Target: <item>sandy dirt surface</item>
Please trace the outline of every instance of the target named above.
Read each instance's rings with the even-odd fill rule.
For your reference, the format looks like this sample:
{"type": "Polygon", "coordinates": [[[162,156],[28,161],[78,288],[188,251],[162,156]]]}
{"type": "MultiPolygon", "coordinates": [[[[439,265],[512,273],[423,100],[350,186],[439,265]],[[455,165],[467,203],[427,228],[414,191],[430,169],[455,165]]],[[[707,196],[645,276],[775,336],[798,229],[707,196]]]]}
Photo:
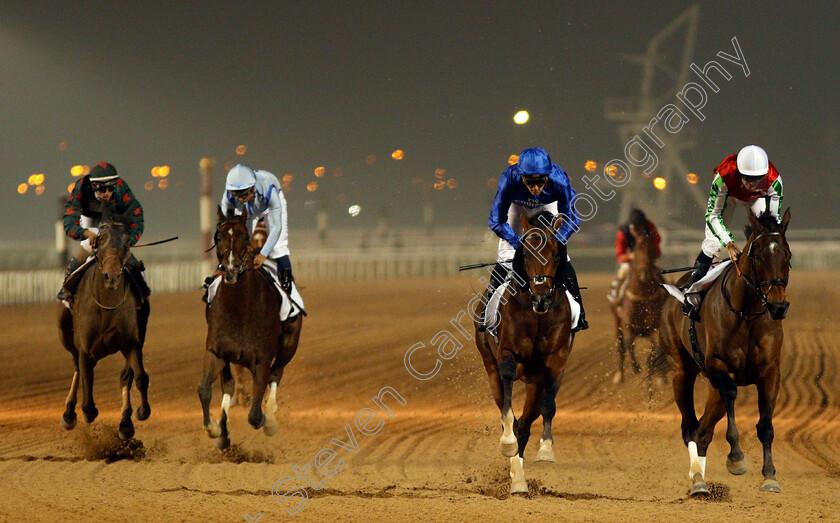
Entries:
{"type": "MultiPolygon", "coordinates": [[[[299,352],[287,368],[278,396],[280,432],[270,438],[248,426],[246,409],[232,408],[232,448],[223,454],[203,432],[196,388],[200,377],[206,331],[200,294],[154,295],[145,356],[150,385],[151,418],[136,424],[136,439],[122,445],[117,439],[120,355],[103,360],[96,368],[95,395],[100,416],[91,426],[81,420],[74,431],[63,431],[59,422],[72,374],[71,359],[58,343],[55,305],[0,308],[0,520],[203,521],[283,520],[297,507],[294,517],[303,520],[493,520],[553,518],[563,521],[840,521],[840,327],[837,322],[838,274],[793,272],[789,289],[792,304],[785,328],[782,389],[776,411],[774,455],[782,494],[759,493],[761,448],[756,436],[757,409],[755,388],[740,389],[736,409],[742,444],[751,467],[745,476],[730,476],[726,470],[725,423],[719,424],[708,456],[707,477],[714,494],[707,500],[688,499],[688,454],[680,439],[679,418],[668,384],[648,391],[644,377],[632,375],[620,386],[611,382],[617,361],[612,342],[612,321],[605,299],[609,275],[581,274],[592,329],[578,335],[559,394],[554,428],[556,463],[534,463],[540,431],[535,424],[524,467],[530,490],[527,496],[509,496],[508,460],[499,453],[500,422],[476,348],[450,324],[470,298],[477,274],[452,279],[333,283],[301,282],[310,316],[305,319],[299,352]],[[430,338],[448,328],[465,346],[429,380],[414,379],[404,367],[404,352],[421,342],[411,363],[420,371],[430,371],[436,362],[430,338]],[[325,468],[339,471],[328,477],[314,472],[316,457],[326,447],[337,455],[325,468]],[[307,485],[295,468],[321,489],[308,488],[305,505],[299,495],[278,501],[285,492],[307,485]],[[365,436],[356,426],[356,418],[373,415],[368,429],[383,421],[379,432],[365,436]],[[392,417],[372,399],[387,386],[406,403],[384,394],[380,403],[391,410],[392,417]]],[[[214,385],[213,416],[217,415],[221,394],[214,385]]],[[[521,410],[522,386],[516,386],[515,409],[521,410]]]]}

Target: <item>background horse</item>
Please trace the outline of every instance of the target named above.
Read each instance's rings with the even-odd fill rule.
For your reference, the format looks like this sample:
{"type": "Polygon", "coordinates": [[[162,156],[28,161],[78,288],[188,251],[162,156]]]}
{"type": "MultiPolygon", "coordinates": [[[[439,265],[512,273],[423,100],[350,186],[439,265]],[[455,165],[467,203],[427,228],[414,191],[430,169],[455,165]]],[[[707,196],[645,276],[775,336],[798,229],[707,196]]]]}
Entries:
{"type": "Polygon", "coordinates": [[[211,438],[217,438],[216,445],[222,450],[230,445],[227,419],[235,384],[231,372],[231,362],[247,368],[253,377],[252,401],[248,421],[256,429],[263,427],[267,435],[276,434],[278,427],[275,417],[277,385],[282,377],[284,368],[293,357],[297,349],[302,323],[302,313],[282,323],[279,318],[280,298],[272,280],[262,270],[254,270],[254,252],[250,246],[245,214],[234,217],[232,209],[227,217],[218,209],[219,222],[216,229],[216,252],[222,271],[222,281],[211,304],[206,311],[208,327],[203,377],[197,391],[202,405],[205,430],[211,438]],[[209,410],[213,383],[220,374],[223,397],[219,423],[211,421],[209,410]],[[262,401],[267,387],[270,387],[267,403],[268,418],[262,411],[262,401]]]}
{"type": "MultiPolygon", "coordinates": [[[[704,477],[707,449],[713,437],[715,425],[725,414],[727,418],[726,438],[731,447],[726,466],[731,474],[744,474],[747,470],[747,462],[741,449],[734,414],[737,387],[756,384],[760,416],[756,429],[764,454],[762,491],[781,492],[776,478],[771,449],[774,434],[772,418],[780,383],[779,362],[783,339],[782,321],[787,311],[786,291],[791,253],[784,235],[791,216],[788,208],[780,224],[767,212],[758,219],[750,213],[751,234],[737,265],[731,266],[711,284],[701,304],[699,321],[696,326],[700,354],[693,355],[689,329],[690,320],[682,314],[678,300],[668,300],[664,310],[660,341],[674,373],[673,384],[675,399],[682,416],[682,437],[689,451],[690,463],[689,475],[693,481],[691,495],[709,493],[704,477]],[[694,407],[694,385],[697,375],[701,372],[710,380],[711,386],[702,418],[698,422],[694,407]]],[[[685,285],[690,275],[686,274],[677,285],[685,285]]]]}
{"type": "Polygon", "coordinates": [[[640,229],[630,224],[630,232],[635,239],[635,244],[628,274],[623,293],[615,303],[610,302],[610,306],[614,316],[618,355],[618,369],[614,377],[614,383],[624,382],[624,370],[625,356],[628,351],[634,373],[639,373],[641,369],[635,355],[635,342],[637,337],[648,338],[652,344],[647,360],[649,387],[655,372],[664,373],[666,363],[661,349],[658,345],[657,335],[662,309],[668,294],[660,285],[664,281],[660,270],[655,263],[656,248],[653,237],[647,227],[640,229]]]}
{"type": "MultiPolygon", "coordinates": [[[[521,247],[517,250],[513,263],[515,278],[499,307],[501,322],[498,327],[498,342],[475,321],[476,343],[488,375],[493,396],[500,411],[502,424],[501,449],[503,456],[510,457],[511,493],[523,493],[528,491],[523,468],[524,451],[529,439],[532,423],[541,414],[543,419],[543,432],[536,461],[554,462],[551,422],[555,414],[555,399],[573,342],[571,310],[563,284],[567,261],[566,246],[555,239],[554,233],[560,217],[549,228],[533,227],[522,215],[523,234],[521,247]],[[514,416],[511,403],[513,382],[518,379],[526,384],[526,396],[522,414],[518,421],[514,416]]],[[[482,318],[479,313],[473,318],[482,318]]]]}
{"type": "Polygon", "coordinates": [[[102,218],[94,250],[95,264],[89,263],[78,270],[83,272],[73,299],[72,311],[61,304],[59,315],[59,332],[62,345],[72,354],[75,369],[62,420],[63,427],[68,430],[73,429],[77,420],[75,410],[78,386],[82,386],[82,410],[86,422],[91,423],[99,415],[93,397],[93,370],[98,360],[120,351],[126,359],[120,378],[122,397],[122,417],[119,427],[120,439],[128,439],[134,436],[130,391],[134,378],[141,396],[141,403],[136,412],[137,420],[146,420],[151,413],[147,395],[149,379],[143,365],[142,354],[150,308],[148,298],[144,298],[138,284],[134,281],[126,264],[130,256],[130,237],[126,226],[119,218],[113,219],[106,210],[102,218]]]}

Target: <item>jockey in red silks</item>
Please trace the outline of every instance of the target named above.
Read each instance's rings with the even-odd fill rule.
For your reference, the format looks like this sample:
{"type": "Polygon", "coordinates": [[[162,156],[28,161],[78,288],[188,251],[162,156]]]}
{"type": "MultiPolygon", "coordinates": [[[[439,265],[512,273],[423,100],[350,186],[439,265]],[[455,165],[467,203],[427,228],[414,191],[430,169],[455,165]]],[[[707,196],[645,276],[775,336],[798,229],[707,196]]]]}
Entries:
{"type": "MultiPolygon", "coordinates": [[[[100,162],[91,169],[90,173],[77,181],[65,205],[63,224],[66,234],[72,239],[81,241],[79,248],[70,259],[65,274],[65,279],[83,264],[94,248],[98,233],[98,228],[104,208],[108,207],[112,214],[122,215],[127,223],[130,245],[135,245],[144,231],[144,217],[142,207],[127,184],[118,174],[114,166],[105,162],[100,162]]],[[[145,282],[144,267],[132,254],[126,264],[147,297],[151,293],[145,282]]],[[[68,289],[63,285],[56,298],[63,301],[69,298],[74,289],[68,289]]]]}
{"type": "MultiPolygon", "coordinates": [[[[730,259],[736,264],[741,253],[726,225],[734,210],[736,204],[746,207],[757,217],[767,210],[779,221],[781,220],[780,210],[783,198],[782,180],[779,173],[770,161],[764,149],[755,145],[749,145],[741,149],[739,153],[728,155],[715,170],[705,217],[705,231],[706,237],[702,244],[702,250],[695,262],[689,286],[698,281],[708,272],[714,257],[725,249],[730,259]]],[[[686,316],[697,318],[697,312],[688,300],[685,300],[683,310],[686,316]]]]}
{"type": "Polygon", "coordinates": [[[622,299],[630,267],[630,262],[633,258],[633,251],[635,247],[635,239],[631,232],[631,228],[640,233],[647,232],[652,236],[655,247],[655,254],[654,259],[658,259],[661,255],[661,238],[653,222],[647,219],[643,211],[634,208],[631,211],[627,222],[619,227],[615,240],[616,254],[616,261],[620,264],[616,280],[612,282],[612,287],[607,297],[610,302],[617,303],[622,299]]]}

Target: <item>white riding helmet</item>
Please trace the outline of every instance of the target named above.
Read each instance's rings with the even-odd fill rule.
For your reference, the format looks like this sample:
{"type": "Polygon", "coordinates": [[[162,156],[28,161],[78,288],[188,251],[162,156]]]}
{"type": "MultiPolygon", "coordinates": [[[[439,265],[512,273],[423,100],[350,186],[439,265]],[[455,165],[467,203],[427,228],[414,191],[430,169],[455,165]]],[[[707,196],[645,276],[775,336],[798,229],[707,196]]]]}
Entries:
{"type": "Polygon", "coordinates": [[[256,185],[256,177],[254,172],[250,167],[240,164],[238,164],[229,170],[227,175],[225,188],[229,191],[237,191],[247,189],[256,185]]]}
{"type": "Polygon", "coordinates": [[[767,154],[763,148],[755,145],[748,145],[740,150],[737,156],[737,167],[740,173],[747,176],[761,177],[767,174],[769,170],[769,162],[767,154]]]}

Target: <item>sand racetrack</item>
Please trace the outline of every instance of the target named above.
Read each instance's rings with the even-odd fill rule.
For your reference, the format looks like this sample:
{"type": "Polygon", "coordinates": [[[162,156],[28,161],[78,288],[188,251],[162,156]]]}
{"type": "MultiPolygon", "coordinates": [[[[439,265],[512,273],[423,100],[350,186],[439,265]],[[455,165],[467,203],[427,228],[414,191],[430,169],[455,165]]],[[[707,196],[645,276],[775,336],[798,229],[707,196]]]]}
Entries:
{"type": "MultiPolygon", "coordinates": [[[[604,301],[609,275],[581,274],[592,328],[577,337],[559,394],[554,428],[556,463],[533,463],[540,435],[536,424],[524,463],[530,495],[509,497],[508,460],[499,454],[500,421],[475,346],[470,341],[430,379],[422,382],[410,376],[403,364],[405,351],[420,341],[427,346],[414,354],[413,366],[428,372],[435,365],[429,340],[466,306],[476,274],[453,279],[338,283],[301,282],[310,316],[304,321],[301,345],[279,388],[279,433],[270,438],[248,426],[246,409],[232,408],[232,449],[222,455],[202,430],[196,387],[200,377],[206,330],[200,294],[154,295],[144,359],[150,378],[151,419],[136,423],[136,440],[122,446],[114,436],[119,419],[119,354],[102,361],[96,369],[95,395],[100,416],[92,425],[80,423],[69,433],[59,423],[72,373],[70,357],[57,342],[56,305],[0,307],[0,520],[203,521],[282,520],[300,502],[295,518],[306,520],[496,520],[557,518],[562,521],[788,521],[840,520],[840,329],[835,312],[840,296],[836,273],[793,271],[789,288],[790,312],[784,323],[783,384],[776,410],[774,456],[782,494],[760,493],[761,446],[756,437],[757,410],[755,388],[740,389],[736,409],[742,444],[751,468],[744,476],[730,476],[726,470],[725,422],[718,424],[706,471],[714,494],[709,500],[688,499],[688,457],[679,435],[679,416],[668,385],[655,389],[650,400],[644,378],[632,375],[621,386],[611,383],[616,361],[612,345],[612,320],[604,301]],[[370,400],[385,386],[399,392],[406,404],[384,397],[393,414],[376,434],[365,436],[354,428],[358,411],[377,406],[370,400]],[[312,481],[324,481],[321,490],[310,489],[307,503],[295,496],[280,502],[271,495],[277,480],[278,495],[305,484],[293,471],[307,468],[312,481]],[[329,478],[314,473],[315,458],[321,448],[335,448],[344,468],[329,478]],[[330,443],[333,437],[346,442],[349,423],[359,448],[355,453],[330,443]]],[[[216,417],[221,395],[215,385],[212,412],[216,417]]],[[[521,385],[516,386],[515,409],[521,411],[521,385]]]]}

